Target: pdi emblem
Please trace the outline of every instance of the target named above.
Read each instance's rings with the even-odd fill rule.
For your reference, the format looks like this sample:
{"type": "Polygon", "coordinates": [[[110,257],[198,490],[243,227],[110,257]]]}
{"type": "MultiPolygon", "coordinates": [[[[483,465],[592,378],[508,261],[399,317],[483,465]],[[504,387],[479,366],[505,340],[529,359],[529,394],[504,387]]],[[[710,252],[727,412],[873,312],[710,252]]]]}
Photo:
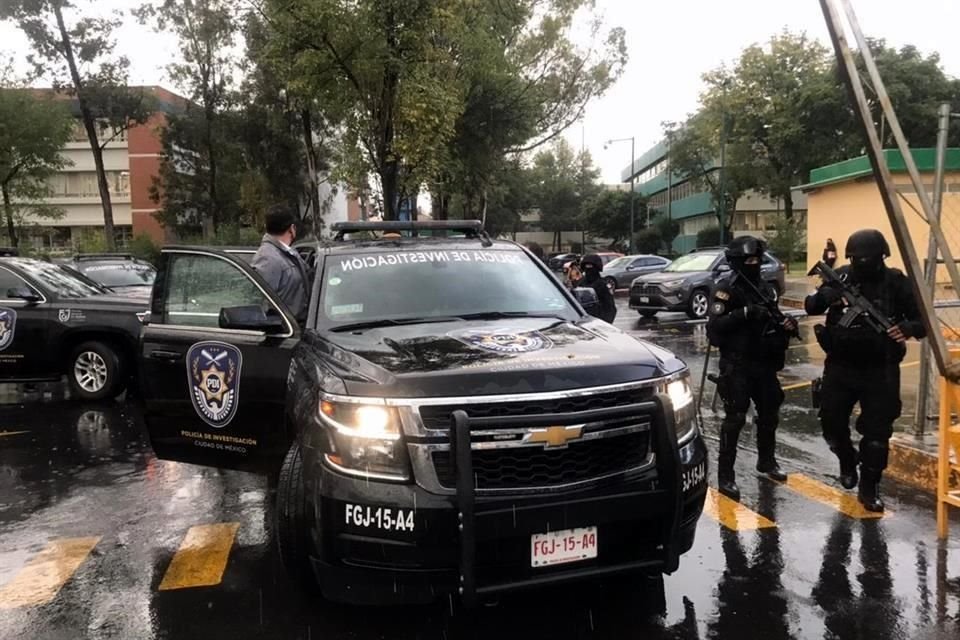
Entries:
{"type": "Polygon", "coordinates": [[[0,351],[4,351],[11,345],[14,339],[17,316],[16,310],[5,307],[0,307],[0,351]]]}
{"type": "Polygon", "coordinates": [[[242,358],[241,352],[235,346],[220,342],[206,341],[193,344],[187,352],[186,360],[189,386],[193,405],[199,416],[209,425],[216,428],[222,428],[228,425],[235,416],[239,402],[239,392],[242,358]]]}

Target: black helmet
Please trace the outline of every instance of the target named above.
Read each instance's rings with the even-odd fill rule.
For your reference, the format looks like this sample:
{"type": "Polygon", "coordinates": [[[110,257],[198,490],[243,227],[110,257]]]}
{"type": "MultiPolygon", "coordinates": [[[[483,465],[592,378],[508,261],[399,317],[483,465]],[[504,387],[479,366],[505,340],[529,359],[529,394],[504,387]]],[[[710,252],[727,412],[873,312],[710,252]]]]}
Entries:
{"type": "Polygon", "coordinates": [[[750,257],[763,257],[766,250],[766,243],[761,239],[752,236],[744,235],[733,239],[726,248],[725,255],[728,260],[744,260],[750,257]]]}
{"type": "Polygon", "coordinates": [[[600,256],[595,254],[587,254],[580,261],[580,265],[582,269],[591,266],[599,272],[603,270],[603,262],[600,256]]]}
{"type": "Polygon", "coordinates": [[[886,240],[880,231],[873,229],[865,229],[854,232],[848,239],[845,252],[848,259],[868,259],[875,260],[885,258],[890,256],[890,249],[886,240]]]}

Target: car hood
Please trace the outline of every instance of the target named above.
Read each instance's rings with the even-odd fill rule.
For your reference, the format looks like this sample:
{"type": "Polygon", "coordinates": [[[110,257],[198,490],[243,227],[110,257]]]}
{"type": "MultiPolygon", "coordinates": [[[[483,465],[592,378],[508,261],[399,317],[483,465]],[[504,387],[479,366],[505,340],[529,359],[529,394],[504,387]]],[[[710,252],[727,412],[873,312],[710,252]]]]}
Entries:
{"type": "Polygon", "coordinates": [[[640,341],[605,323],[592,319],[575,322],[546,318],[520,318],[508,320],[467,322],[459,321],[378,328],[355,333],[329,333],[313,342],[328,364],[344,381],[349,394],[361,396],[394,397],[439,397],[555,391],[633,382],[662,376],[682,369],[685,365],[670,352],[640,341]]]}
{"type": "Polygon", "coordinates": [[[710,271],[682,272],[661,272],[663,271],[641,275],[637,277],[644,283],[655,284],[679,280],[700,280],[711,276],[710,271]]]}

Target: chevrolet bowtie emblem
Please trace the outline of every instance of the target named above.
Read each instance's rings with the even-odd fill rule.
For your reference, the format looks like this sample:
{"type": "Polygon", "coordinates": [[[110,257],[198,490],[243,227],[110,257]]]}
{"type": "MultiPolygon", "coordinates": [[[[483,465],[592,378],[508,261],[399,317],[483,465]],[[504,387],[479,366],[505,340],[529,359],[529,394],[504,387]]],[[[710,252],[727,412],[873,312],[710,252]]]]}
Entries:
{"type": "Polygon", "coordinates": [[[532,430],[524,437],[523,442],[527,444],[543,444],[544,448],[560,448],[567,447],[571,441],[577,440],[581,438],[583,433],[584,425],[575,425],[573,426],[557,426],[532,430]]]}

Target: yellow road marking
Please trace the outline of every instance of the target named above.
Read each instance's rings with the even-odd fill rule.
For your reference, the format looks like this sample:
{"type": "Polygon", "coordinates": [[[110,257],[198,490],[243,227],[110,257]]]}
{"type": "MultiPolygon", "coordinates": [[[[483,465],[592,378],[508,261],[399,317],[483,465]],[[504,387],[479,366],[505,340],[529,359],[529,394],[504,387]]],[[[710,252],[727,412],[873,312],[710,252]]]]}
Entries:
{"type": "Polygon", "coordinates": [[[763,516],[752,511],[741,504],[721,494],[710,486],[704,508],[704,513],[727,528],[736,531],[743,531],[777,527],[776,524],[763,516]]]}
{"type": "MultiPolygon", "coordinates": [[[[812,385],[812,380],[785,386],[781,387],[784,392],[808,387],[812,385]]],[[[914,361],[912,362],[903,363],[899,366],[902,368],[906,368],[910,367],[919,366],[920,362],[918,361],[914,361]]]]}
{"type": "Polygon", "coordinates": [[[220,584],[235,537],[240,523],[222,523],[194,526],[189,529],[179,549],[173,558],[159,587],[161,591],[220,584]]]}
{"type": "Polygon", "coordinates": [[[801,474],[790,474],[785,484],[792,490],[809,499],[825,505],[853,518],[860,519],[874,519],[890,515],[889,511],[884,514],[880,514],[867,511],[859,502],[854,495],[846,493],[835,488],[801,474]]]}
{"type": "Polygon", "coordinates": [[[46,548],[39,553],[0,590],[0,609],[9,609],[18,607],[43,605],[53,599],[61,588],[70,578],[100,540],[100,536],[57,540],[48,544],[46,548]]]}
{"type": "Polygon", "coordinates": [[[814,341],[815,342],[792,345],[791,345],[787,348],[790,349],[805,348],[809,347],[818,346],[818,343],[814,341]]]}
{"type": "Polygon", "coordinates": [[[23,431],[6,431],[0,432],[0,437],[19,435],[21,434],[30,433],[30,432],[26,430],[21,430],[23,431]]]}

